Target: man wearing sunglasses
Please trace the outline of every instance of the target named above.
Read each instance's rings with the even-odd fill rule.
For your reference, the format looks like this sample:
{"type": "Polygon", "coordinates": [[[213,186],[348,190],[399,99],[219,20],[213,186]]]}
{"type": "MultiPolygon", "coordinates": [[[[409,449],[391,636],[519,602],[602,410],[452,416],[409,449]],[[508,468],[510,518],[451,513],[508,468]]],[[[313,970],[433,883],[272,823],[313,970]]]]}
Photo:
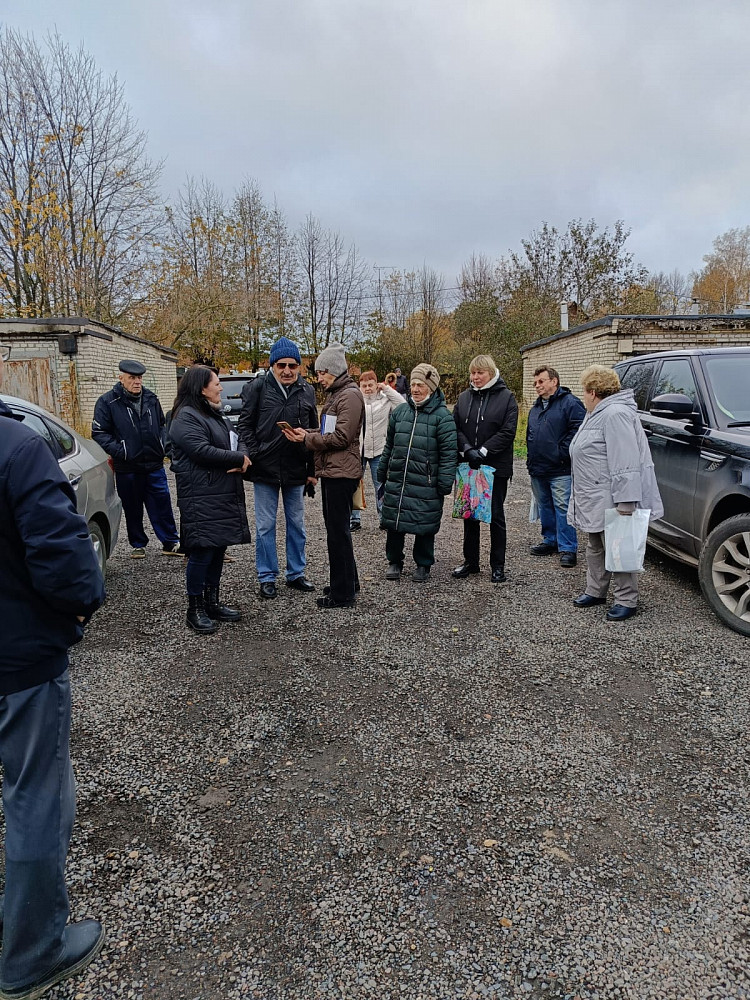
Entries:
{"type": "Polygon", "coordinates": [[[306,539],[303,498],[304,490],[315,487],[314,456],[301,444],[287,440],[278,424],[285,423],[294,428],[317,429],[318,419],[314,389],[300,376],[301,357],[297,344],[283,336],[272,345],[269,357],[270,370],[267,376],[249,381],[242,391],[243,403],[238,425],[240,449],[250,457],[252,464],[246,475],[253,481],[256,528],[256,567],[262,599],[277,598],[277,578],[279,571],[276,543],[276,524],[279,496],[282,500],[286,525],[286,587],[306,594],[316,589],[306,578],[306,539]]]}

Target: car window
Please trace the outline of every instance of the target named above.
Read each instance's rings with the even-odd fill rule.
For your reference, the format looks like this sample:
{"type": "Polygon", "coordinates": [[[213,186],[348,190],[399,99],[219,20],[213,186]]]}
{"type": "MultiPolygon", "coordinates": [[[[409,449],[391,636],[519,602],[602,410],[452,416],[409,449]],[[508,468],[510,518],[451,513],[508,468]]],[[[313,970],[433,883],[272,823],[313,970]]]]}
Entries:
{"type": "Polygon", "coordinates": [[[654,361],[639,363],[633,363],[627,370],[621,378],[621,387],[632,389],[638,410],[645,411],[647,407],[648,392],[655,366],[654,361]]]}
{"type": "Polygon", "coordinates": [[[47,424],[42,418],[35,414],[25,411],[16,411],[22,416],[24,425],[35,431],[46,440],[56,458],[60,458],[60,452],[55,440],[47,424]]]}
{"type": "Polygon", "coordinates": [[[695,403],[697,399],[697,390],[691,363],[687,358],[673,358],[663,361],[652,394],[652,398],[667,393],[680,393],[686,395],[695,403]]]}
{"type": "Polygon", "coordinates": [[[741,421],[750,420],[750,355],[737,355],[718,357],[707,357],[704,364],[714,399],[720,411],[728,421],[736,420],[741,421]]]}
{"type": "Polygon", "coordinates": [[[222,401],[227,401],[232,399],[239,400],[243,389],[249,380],[233,380],[229,381],[222,381],[221,385],[222,397],[222,401]]]}
{"type": "Polygon", "coordinates": [[[76,448],[76,443],[74,438],[65,428],[58,424],[51,422],[49,424],[52,433],[58,444],[63,455],[66,456],[73,453],[76,448]]]}

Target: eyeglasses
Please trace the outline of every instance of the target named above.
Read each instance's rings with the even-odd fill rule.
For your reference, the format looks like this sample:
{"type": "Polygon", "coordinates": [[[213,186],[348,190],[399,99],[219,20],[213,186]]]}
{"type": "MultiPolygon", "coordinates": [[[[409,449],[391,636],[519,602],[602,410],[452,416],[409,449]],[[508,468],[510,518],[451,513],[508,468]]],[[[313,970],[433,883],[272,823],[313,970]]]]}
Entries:
{"type": "Polygon", "coordinates": [[[11,352],[11,346],[0,345],[0,357],[4,363],[9,360],[11,352]]]}
{"type": "Polygon", "coordinates": [[[274,366],[280,370],[288,369],[291,371],[296,371],[300,367],[298,363],[294,363],[276,362],[274,366]]]}

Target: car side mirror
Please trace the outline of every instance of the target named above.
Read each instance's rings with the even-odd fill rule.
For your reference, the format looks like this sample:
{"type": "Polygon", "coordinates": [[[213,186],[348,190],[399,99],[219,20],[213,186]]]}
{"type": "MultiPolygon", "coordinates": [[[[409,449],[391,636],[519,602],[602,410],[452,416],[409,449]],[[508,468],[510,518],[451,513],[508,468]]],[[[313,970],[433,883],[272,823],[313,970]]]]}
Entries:
{"type": "Polygon", "coordinates": [[[699,433],[703,427],[703,421],[700,411],[689,397],[682,393],[666,393],[653,398],[649,410],[650,414],[655,417],[678,420],[684,420],[690,423],[694,432],[699,433]]]}

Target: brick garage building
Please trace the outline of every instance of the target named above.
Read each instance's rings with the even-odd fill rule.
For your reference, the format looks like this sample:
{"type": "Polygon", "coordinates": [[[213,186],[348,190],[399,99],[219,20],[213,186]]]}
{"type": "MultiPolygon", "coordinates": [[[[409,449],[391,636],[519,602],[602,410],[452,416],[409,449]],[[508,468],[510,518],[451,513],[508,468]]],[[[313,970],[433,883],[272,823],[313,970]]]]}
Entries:
{"type": "Polygon", "coordinates": [[[750,345],[750,315],[740,314],[707,316],[691,314],[666,316],[642,315],[610,315],[521,347],[523,362],[523,392],[526,405],[532,405],[537,396],[533,388],[533,370],[547,363],[559,371],[562,384],[568,386],[575,394],[580,394],[579,375],[587,366],[595,363],[610,366],[630,356],[681,348],[750,345]]]}
{"type": "Polygon", "coordinates": [[[117,382],[119,361],[125,358],[138,360],[147,367],[143,384],[157,394],[165,411],[171,408],[176,391],[177,351],[136,337],[112,326],[82,318],[69,317],[42,319],[0,319],[0,342],[11,346],[11,357],[5,368],[3,392],[34,402],[59,416],[81,433],[89,435],[96,399],[117,382]]]}

